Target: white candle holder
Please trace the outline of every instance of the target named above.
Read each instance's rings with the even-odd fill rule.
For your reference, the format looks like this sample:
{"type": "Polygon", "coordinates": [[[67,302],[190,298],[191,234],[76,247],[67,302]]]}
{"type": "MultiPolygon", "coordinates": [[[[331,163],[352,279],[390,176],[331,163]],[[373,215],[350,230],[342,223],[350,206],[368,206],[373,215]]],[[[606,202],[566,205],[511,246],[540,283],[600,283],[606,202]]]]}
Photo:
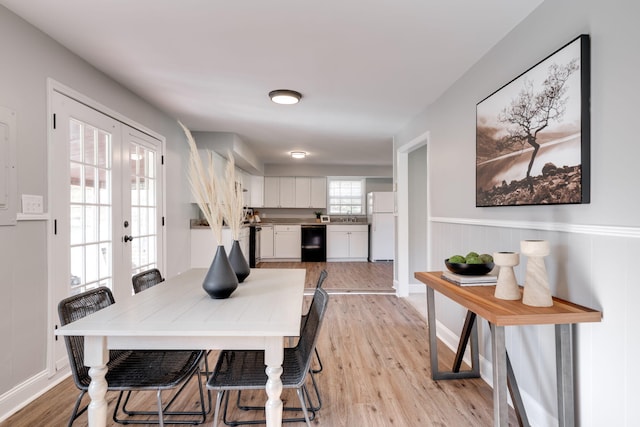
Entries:
{"type": "Polygon", "coordinates": [[[526,240],[521,242],[521,254],[528,256],[522,302],[527,305],[541,307],[553,306],[553,300],[550,291],[547,273],[544,261],[544,257],[550,254],[550,245],[548,241],[540,240],[526,240]]]}
{"type": "Polygon", "coordinates": [[[516,280],[513,267],[518,265],[520,261],[518,252],[495,252],[493,255],[494,263],[500,267],[497,280],[497,284],[495,289],[494,296],[497,298],[505,300],[519,300],[521,297],[521,293],[516,280]]]}

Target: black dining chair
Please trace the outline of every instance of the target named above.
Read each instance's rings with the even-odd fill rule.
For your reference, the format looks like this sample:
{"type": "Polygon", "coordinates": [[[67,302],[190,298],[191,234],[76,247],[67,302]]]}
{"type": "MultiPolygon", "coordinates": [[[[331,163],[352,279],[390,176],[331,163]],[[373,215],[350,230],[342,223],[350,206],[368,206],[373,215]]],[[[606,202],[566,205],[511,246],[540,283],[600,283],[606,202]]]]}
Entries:
{"type": "MultiPolygon", "coordinates": [[[[316,283],[316,289],[322,288],[324,282],[328,276],[328,272],[324,268],[320,274],[316,283]]],[[[318,352],[317,347],[314,350],[316,359],[318,364],[319,368],[315,369],[312,368],[312,371],[314,374],[319,373],[323,370],[323,366],[318,352]]],[[[308,313],[302,315],[301,324],[301,332],[306,320],[308,313]]]]}
{"type": "MultiPolygon", "coordinates": [[[[298,344],[294,347],[284,349],[283,370],[280,378],[284,389],[295,388],[300,402],[300,407],[291,408],[285,406],[284,411],[303,411],[304,418],[285,418],[282,422],[305,422],[310,427],[310,421],[315,418],[316,412],[321,406],[321,398],[310,367],[314,351],[328,303],[328,295],[325,290],[318,288],[315,292],[298,344]],[[311,378],[318,403],[315,407],[306,386],[307,377],[311,378]]],[[[214,412],[214,427],[216,427],[223,398],[225,399],[223,422],[228,425],[257,424],[264,424],[266,420],[228,420],[227,416],[229,400],[229,392],[236,389],[239,393],[243,390],[264,390],[267,382],[267,376],[265,372],[264,350],[225,350],[220,353],[213,374],[206,385],[208,389],[217,391],[216,405],[214,412]]],[[[264,407],[246,407],[242,409],[257,409],[264,410],[264,407]]]]}
{"type": "Polygon", "coordinates": [[[157,268],[153,268],[136,274],[137,275],[132,276],[132,283],[135,295],[136,294],[158,284],[165,281],[160,272],[157,268]]]}
{"type": "MultiPolygon", "coordinates": [[[[200,424],[206,420],[205,401],[199,367],[205,351],[159,350],[110,350],[106,379],[108,386],[107,391],[120,391],[113,415],[113,420],[118,423],[126,424],[200,424]],[[169,410],[178,395],[195,375],[199,387],[200,411],[177,411],[169,410]],[[132,411],[125,409],[132,391],[151,391],[156,391],[157,411],[132,411]],[[162,399],[162,390],[178,389],[170,401],[164,405],[162,399]],[[165,420],[165,415],[179,416],[188,418],[165,420]],[[119,418],[120,409],[126,417],[119,418]],[[121,402],[126,391],[126,398],[121,402]],[[154,416],[158,418],[148,419],[154,416]]],[[[64,299],[57,305],[61,324],[65,325],[94,313],[115,303],[112,293],[107,287],[100,287],[64,299]]],[[[84,336],[64,336],[72,374],[76,385],[80,391],[68,424],[71,427],[74,421],[87,410],[88,405],[79,410],[83,398],[88,390],[91,380],[88,367],[84,365],[84,336]]]]}

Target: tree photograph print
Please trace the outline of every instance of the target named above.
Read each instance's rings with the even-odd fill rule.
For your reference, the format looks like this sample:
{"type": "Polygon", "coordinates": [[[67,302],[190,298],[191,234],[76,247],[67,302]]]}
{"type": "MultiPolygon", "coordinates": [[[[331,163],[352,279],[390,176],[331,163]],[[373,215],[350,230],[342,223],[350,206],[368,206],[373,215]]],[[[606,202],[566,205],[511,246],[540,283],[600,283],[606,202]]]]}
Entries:
{"type": "Polygon", "coordinates": [[[523,205],[589,203],[589,36],[583,34],[476,105],[476,203],[476,207],[523,205]]]}

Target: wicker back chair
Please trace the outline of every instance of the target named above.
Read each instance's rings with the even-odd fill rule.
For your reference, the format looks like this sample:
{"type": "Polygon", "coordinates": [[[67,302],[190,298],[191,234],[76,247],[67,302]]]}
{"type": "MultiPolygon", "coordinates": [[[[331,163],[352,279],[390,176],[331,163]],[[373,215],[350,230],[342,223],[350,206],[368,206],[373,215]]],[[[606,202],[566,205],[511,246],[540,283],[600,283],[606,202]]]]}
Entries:
{"type": "MultiPolygon", "coordinates": [[[[125,424],[165,424],[164,415],[173,415],[190,416],[186,419],[166,421],[167,424],[198,424],[205,421],[206,415],[204,393],[200,379],[199,364],[205,352],[200,351],[179,351],[111,350],[109,354],[108,369],[106,376],[109,391],[120,391],[113,415],[113,421],[125,424]],[[168,410],[176,397],[188,383],[195,373],[198,377],[201,411],[188,411],[174,412],[168,410]],[[131,391],[156,390],[158,411],[131,411],[126,408],[131,391]],[[174,389],[181,386],[170,401],[163,406],[161,395],[162,390],[174,389]],[[120,408],[126,417],[122,419],[118,418],[120,408]],[[122,399],[125,390],[127,395],[123,403],[122,399]],[[157,414],[157,419],[147,419],[157,414]],[[145,416],[136,420],[135,416],[145,416]]],[[[62,300],[57,307],[62,326],[73,322],[115,303],[112,293],[107,287],[100,287],[62,300]]],[[[68,424],[71,427],[74,421],[87,410],[88,405],[79,410],[83,398],[88,390],[91,379],[89,375],[89,368],[84,365],[84,336],[64,336],[74,382],[80,391],[68,424]]]]}
{"type": "MultiPolygon", "coordinates": [[[[283,422],[305,422],[310,427],[310,421],[315,418],[316,412],[321,405],[317,387],[310,368],[314,350],[328,303],[328,295],[325,290],[317,288],[299,342],[295,347],[284,349],[283,370],[281,377],[283,388],[295,388],[301,405],[297,408],[284,408],[284,410],[297,410],[303,412],[305,418],[293,418],[283,419],[283,422]],[[306,386],[307,374],[312,378],[318,404],[315,408],[306,386]],[[312,412],[311,418],[308,412],[312,412]]],[[[229,398],[229,391],[233,390],[264,389],[267,381],[265,370],[264,351],[258,350],[224,350],[219,356],[214,372],[207,384],[207,388],[217,391],[216,405],[214,415],[214,427],[216,427],[223,397],[226,397],[223,420],[226,425],[256,424],[264,423],[264,420],[257,421],[227,420],[227,414],[229,398]]],[[[241,409],[265,409],[262,407],[244,407],[241,409]]]]}
{"type": "MultiPolygon", "coordinates": [[[[327,269],[323,269],[320,274],[316,283],[316,289],[322,288],[322,286],[328,275],[327,269]]],[[[318,366],[317,370],[312,368],[312,371],[314,374],[319,373],[323,370],[323,365],[320,358],[317,348],[314,351],[318,366]]],[[[301,332],[303,328],[307,318],[307,314],[303,314],[301,321],[301,332]]]]}
{"type": "Polygon", "coordinates": [[[136,294],[149,288],[159,283],[165,281],[160,272],[157,268],[154,268],[149,270],[141,272],[137,274],[132,277],[132,281],[134,292],[136,294]]]}

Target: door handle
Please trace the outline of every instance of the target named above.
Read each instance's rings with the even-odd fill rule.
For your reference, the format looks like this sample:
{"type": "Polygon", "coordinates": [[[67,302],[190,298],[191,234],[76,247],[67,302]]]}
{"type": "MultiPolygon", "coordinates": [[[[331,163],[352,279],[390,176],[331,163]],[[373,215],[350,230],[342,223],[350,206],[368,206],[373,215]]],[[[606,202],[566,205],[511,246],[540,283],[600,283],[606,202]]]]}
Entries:
{"type": "Polygon", "coordinates": [[[125,235],[123,239],[125,243],[126,243],[133,240],[134,239],[133,236],[127,235],[125,235]]]}

